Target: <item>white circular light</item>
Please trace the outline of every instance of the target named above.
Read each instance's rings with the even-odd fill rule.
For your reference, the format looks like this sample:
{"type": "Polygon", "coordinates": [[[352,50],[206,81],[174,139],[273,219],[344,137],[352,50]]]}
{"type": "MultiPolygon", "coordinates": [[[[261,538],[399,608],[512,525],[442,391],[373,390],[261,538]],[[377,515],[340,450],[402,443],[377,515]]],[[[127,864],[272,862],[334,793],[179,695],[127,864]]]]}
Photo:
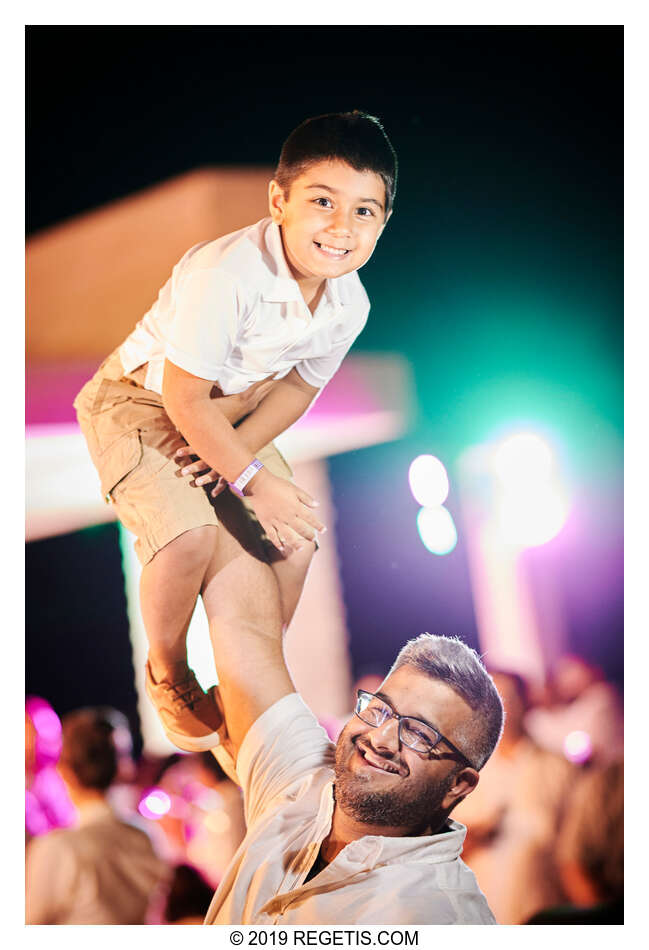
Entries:
{"type": "Polygon", "coordinates": [[[422,542],[429,551],[437,555],[444,555],[450,553],[457,544],[457,533],[453,519],[449,511],[442,506],[421,508],[417,516],[417,526],[422,542]]]}
{"type": "Polygon", "coordinates": [[[537,434],[532,432],[519,432],[506,438],[496,445],[493,451],[492,460],[493,469],[498,478],[505,484],[538,483],[552,480],[555,464],[553,452],[547,442],[537,434]]]}
{"type": "Polygon", "coordinates": [[[428,454],[423,454],[414,459],[409,468],[408,479],[413,496],[420,505],[433,508],[442,505],[448,496],[449,488],[449,482],[446,470],[442,462],[437,458],[428,454]]]}
{"type": "Polygon", "coordinates": [[[497,523],[500,536],[506,543],[528,547],[540,546],[553,539],[562,529],[566,521],[569,507],[563,494],[553,485],[543,485],[537,490],[530,490],[529,486],[525,489],[520,491],[508,488],[497,506],[497,523]]]}

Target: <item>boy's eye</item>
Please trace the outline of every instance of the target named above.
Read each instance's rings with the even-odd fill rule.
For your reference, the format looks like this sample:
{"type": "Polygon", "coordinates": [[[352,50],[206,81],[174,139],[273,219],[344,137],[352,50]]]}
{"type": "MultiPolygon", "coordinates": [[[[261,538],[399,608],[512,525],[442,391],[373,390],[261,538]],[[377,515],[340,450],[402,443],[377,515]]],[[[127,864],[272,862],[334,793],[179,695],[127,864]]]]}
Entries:
{"type": "Polygon", "coordinates": [[[322,207],[327,207],[331,206],[331,200],[327,197],[319,197],[314,199],[314,203],[322,207]]]}
{"type": "Polygon", "coordinates": [[[372,209],[363,206],[358,208],[357,211],[360,216],[374,216],[374,213],[372,209]]]}

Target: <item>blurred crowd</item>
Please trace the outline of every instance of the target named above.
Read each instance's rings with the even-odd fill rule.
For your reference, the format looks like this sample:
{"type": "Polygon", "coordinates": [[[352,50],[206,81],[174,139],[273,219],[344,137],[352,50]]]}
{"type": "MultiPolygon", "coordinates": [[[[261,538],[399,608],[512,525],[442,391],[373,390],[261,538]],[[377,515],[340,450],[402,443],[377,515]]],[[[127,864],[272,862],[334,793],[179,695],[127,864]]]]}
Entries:
{"type": "MultiPolygon", "coordinates": [[[[167,758],[133,757],[131,734],[126,716],[112,708],[82,708],[59,718],[45,699],[29,696],[26,707],[26,921],[35,924],[201,924],[214,891],[243,838],[245,824],[241,791],[222,771],[211,753],[171,755],[167,758]]],[[[506,709],[506,726],[499,747],[481,772],[479,787],[454,810],[452,817],[469,827],[462,857],[474,872],[499,924],[623,923],[623,711],[620,693],[597,668],[577,656],[564,656],[541,688],[510,670],[491,670],[506,709]]],[[[355,686],[374,692],[382,678],[369,674],[355,686]]],[[[334,741],[343,722],[330,716],[322,722],[334,741]]]]}

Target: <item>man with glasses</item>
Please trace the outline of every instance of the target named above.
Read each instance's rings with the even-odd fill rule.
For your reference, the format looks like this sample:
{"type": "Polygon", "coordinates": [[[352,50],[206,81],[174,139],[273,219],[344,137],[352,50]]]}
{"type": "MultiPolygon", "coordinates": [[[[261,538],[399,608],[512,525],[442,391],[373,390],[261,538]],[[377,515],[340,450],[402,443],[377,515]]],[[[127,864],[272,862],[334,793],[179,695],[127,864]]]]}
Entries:
{"type": "Polygon", "coordinates": [[[502,729],[503,709],[498,692],[476,653],[458,639],[424,634],[406,643],[376,695],[359,689],[356,709],[334,746],[294,688],[283,659],[280,638],[248,626],[214,640],[220,685],[217,697],[228,728],[214,754],[231,775],[235,766],[244,795],[247,834],[221,882],[206,917],[206,923],[303,925],[314,924],[492,924],[496,922],[472,873],[460,858],[466,827],[448,818],[451,810],[477,786],[480,770],[496,746],[502,729]]]}

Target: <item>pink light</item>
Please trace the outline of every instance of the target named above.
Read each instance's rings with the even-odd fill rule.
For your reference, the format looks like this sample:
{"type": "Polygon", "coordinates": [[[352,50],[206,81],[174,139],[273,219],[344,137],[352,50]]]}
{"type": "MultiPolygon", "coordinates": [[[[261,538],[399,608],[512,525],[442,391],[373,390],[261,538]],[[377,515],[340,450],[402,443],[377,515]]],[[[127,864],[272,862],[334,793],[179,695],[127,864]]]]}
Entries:
{"type": "Polygon", "coordinates": [[[171,798],[161,789],[155,788],[147,791],[139,803],[138,810],[144,817],[154,820],[158,820],[170,811],[171,805],[171,798]]]}
{"type": "Polygon", "coordinates": [[[30,791],[26,789],[25,810],[25,821],[26,827],[29,833],[34,836],[40,835],[50,830],[51,826],[43,810],[37,797],[30,791]]]}
{"type": "Polygon", "coordinates": [[[592,754],[592,744],[590,736],[587,732],[580,730],[574,730],[566,735],[564,739],[563,748],[565,757],[575,764],[581,764],[589,760],[592,754]]]}
{"type": "Polygon", "coordinates": [[[36,730],[43,739],[50,741],[58,738],[61,734],[61,725],[58,715],[50,708],[44,706],[33,711],[32,718],[33,723],[36,730]]]}
{"type": "Polygon", "coordinates": [[[37,769],[54,763],[58,760],[61,750],[62,736],[61,723],[58,716],[46,700],[36,696],[31,696],[26,699],[25,709],[33,724],[35,733],[35,757],[37,769]]]}

